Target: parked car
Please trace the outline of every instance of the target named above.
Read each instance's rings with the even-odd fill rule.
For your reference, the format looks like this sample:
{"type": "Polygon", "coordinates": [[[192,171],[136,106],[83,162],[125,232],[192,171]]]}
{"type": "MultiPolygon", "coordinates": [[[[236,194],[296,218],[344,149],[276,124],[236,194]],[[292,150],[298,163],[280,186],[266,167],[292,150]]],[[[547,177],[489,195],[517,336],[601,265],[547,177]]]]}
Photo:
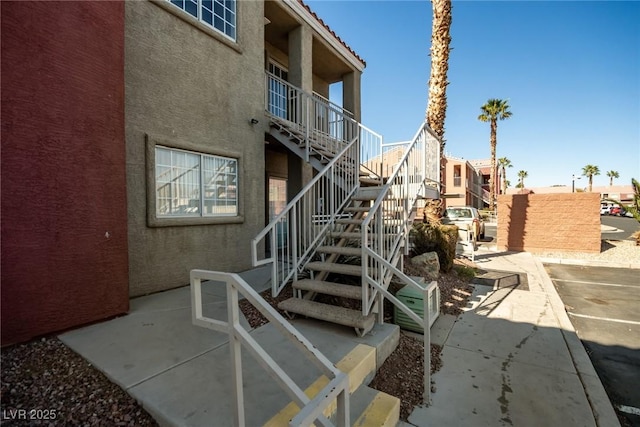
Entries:
{"type": "Polygon", "coordinates": [[[615,207],[611,207],[609,214],[610,215],[620,216],[622,213],[622,208],[618,206],[613,206],[615,207]]]}
{"type": "Polygon", "coordinates": [[[459,207],[450,207],[446,209],[443,215],[443,224],[452,224],[465,229],[468,227],[473,231],[474,240],[483,239],[485,235],[485,226],[477,209],[469,206],[461,206],[459,207]]]}
{"type": "Polygon", "coordinates": [[[607,205],[601,205],[600,215],[609,215],[612,207],[607,205]]]}

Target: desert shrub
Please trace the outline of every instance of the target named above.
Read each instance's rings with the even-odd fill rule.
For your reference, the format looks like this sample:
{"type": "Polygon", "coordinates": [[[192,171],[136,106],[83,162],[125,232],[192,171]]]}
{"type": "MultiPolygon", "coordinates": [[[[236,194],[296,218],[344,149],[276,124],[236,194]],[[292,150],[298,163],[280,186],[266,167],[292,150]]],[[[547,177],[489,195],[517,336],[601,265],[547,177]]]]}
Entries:
{"type": "Polygon", "coordinates": [[[454,270],[457,274],[459,278],[460,277],[469,280],[473,279],[475,277],[476,271],[474,268],[463,265],[456,265],[455,267],[454,265],[454,270]]]}
{"type": "Polygon", "coordinates": [[[450,272],[453,267],[453,262],[455,258],[455,252],[458,235],[458,228],[453,225],[432,225],[428,223],[415,223],[410,234],[413,244],[412,255],[415,256],[428,252],[437,252],[440,263],[440,272],[450,272]]]}

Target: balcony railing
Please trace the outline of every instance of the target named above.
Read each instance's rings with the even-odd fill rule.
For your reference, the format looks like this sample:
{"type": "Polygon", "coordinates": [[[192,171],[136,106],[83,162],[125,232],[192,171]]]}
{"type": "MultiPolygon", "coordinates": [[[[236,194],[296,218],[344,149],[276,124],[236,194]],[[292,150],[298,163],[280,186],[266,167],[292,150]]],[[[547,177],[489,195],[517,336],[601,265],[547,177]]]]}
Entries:
{"type": "MultiPolygon", "coordinates": [[[[325,156],[328,152],[329,157],[337,154],[356,137],[359,137],[359,155],[360,163],[379,155],[381,151],[382,137],[355,120],[352,113],[316,94],[311,94],[270,73],[266,73],[265,110],[273,121],[283,123],[286,127],[302,137],[305,150],[305,160],[308,161],[314,150],[321,151],[325,156]]],[[[371,170],[372,173],[379,175],[380,170],[371,170]]]]}

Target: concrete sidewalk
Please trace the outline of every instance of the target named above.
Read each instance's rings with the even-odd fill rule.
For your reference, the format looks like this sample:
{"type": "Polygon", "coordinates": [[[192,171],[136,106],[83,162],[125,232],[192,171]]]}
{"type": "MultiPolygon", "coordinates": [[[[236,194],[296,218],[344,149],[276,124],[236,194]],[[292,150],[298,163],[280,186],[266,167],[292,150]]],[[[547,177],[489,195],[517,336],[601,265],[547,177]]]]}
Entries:
{"type": "Polygon", "coordinates": [[[618,419],[599,379],[565,311],[564,306],[540,261],[528,253],[482,252],[475,257],[476,263],[481,269],[526,274],[527,280],[526,286],[507,285],[503,287],[476,285],[467,310],[456,319],[451,316],[444,316],[436,322],[432,333],[433,341],[443,345],[441,370],[432,376],[436,391],[432,395],[431,405],[415,409],[404,425],[433,426],[620,426],[618,419]]]}
{"type": "MultiPolygon", "coordinates": [[[[564,310],[564,306],[539,260],[527,253],[478,251],[474,262],[483,270],[519,273],[527,278],[526,285],[503,280],[501,286],[476,285],[467,311],[459,317],[441,316],[433,327],[432,339],[443,346],[441,370],[432,376],[435,387],[430,406],[416,408],[405,425],[426,426],[619,426],[615,413],[596,373],[564,310]]],[[[130,315],[62,334],[59,339],[90,362],[139,401],[162,426],[233,426],[228,336],[191,325],[191,300],[187,287],[131,300],[130,315]]],[[[293,324],[337,366],[364,346],[374,349],[375,366],[379,366],[397,342],[398,328],[393,325],[379,325],[364,338],[357,338],[353,331],[341,327],[318,328],[318,322],[298,320],[293,324]]],[[[263,425],[280,411],[290,400],[243,350],[243,357],[247,427],[263,425]]],[[[318,375],[270,325],[249,331],[259,343],[275,351],[274,358],[303,389],[313,383],[318,375]]],[[[221,319],[227,318],[224,286],[202,287],[206,315],[221,319]]],[[[268,288],[269,273],[263,268],[241,274],[258,292],[268,288]]],[[[351,399],[352,405],[369,401],[375,392],[363,387],[366,397],[351,399]]],[[[360,411],[352,406],[352,415],[360,411]]],[[[365,385],[370,378],[361,378],[365,385]]]]}
{"type": "MultiPolygon", "coordinates": [[[[59,335],[61,341],[88,361],[137,400],[161,426],[224,427],[234,425],[234,404],[231,360],[228,335],[193,325],[189,286],[131,300],[130,314],[59,335]]],[[[399,414],[399,400],[367,387],[377,369],[396,347],[399,339],[399,327],[389,324],[377,325],[366,337],[358,338],[352,329],[326,323],[297,319],[291,323],[337,367],[349,375],[352,425],[362,421],[362,413],[372,414],[372,404],[389,409],[379,417],[399,414]]],[[[251,355],[245,347],[241,350],[246,426],[281,425],[281,418],[286,419],[291,398],[251,355]]],[[[252,329],[241,314],[241,323],[252,337],[302,390],[315,389],[323,382],[322,372],[272,323],[252,329]]],[[[226,290],[224,284],[210,281],[202,284],[203,315],[218,320],[227,321],[226,290]]],[[[260,268],[239,275],[258,292],[269,289],[270,269],[260,268]]]]}

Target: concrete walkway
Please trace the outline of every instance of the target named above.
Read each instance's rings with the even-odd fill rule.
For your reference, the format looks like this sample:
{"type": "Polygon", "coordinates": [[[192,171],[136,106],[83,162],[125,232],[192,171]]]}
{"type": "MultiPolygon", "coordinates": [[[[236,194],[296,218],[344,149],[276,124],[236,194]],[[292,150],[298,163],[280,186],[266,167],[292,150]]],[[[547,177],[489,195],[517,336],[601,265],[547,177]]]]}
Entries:
{"type": "MultiPolygon", "coordinates": [[[[189,286],[131,300],[130,314],[62,334],[60,340],[83,357],[137,400],[161,426],[222,427],[234,425],[234,404],[231,360],[228,335],[193,325],[189,286]]],[[[356,423],[358,419],[374,400],[386,404],[381,393],[365,386],[375,375],[376,370],[396,347],[399,339],[399,327],[389,324],[377,325],[366,337],[358,338],[352,329],[297,318],[292,324],[337,367],[348,373],[353,393],[350,398],[352,423],[356,423]]],[[[242,360],[246,426],[279,425],[278,417],[292,400],[243,346],[242,360]]],[[[321,372],[272,322],[253,330],[241,314],[241,323],[249,333],[302,390],[310,389],[321,380],[321,372]]],[[[218,320],[227,321],[225,284],[210,281],[202,284],[203,315],[218,320]]],[[[260,268],[239,274],[243,279],[259,292],[269,288],[271,270],[260,268]]]]}
{"type": "MultiPolygon", "coordinates": [[[[564,310],[564,306],[539,260],[527,253],[503,253],[479,251],[474,261],[483,269],[525,274],[527,285],[504,281],[498,286],[476,285],[467,310],[460,317],[441,316],[433,327],[432,341],[443,345],[442,368],[432,378],[435,388],[431,405],[414,409],[405,426],[619,426],[616,416],[598,377],[564,310]]],[[[139,401],[162,425],[183,426],[233,426],[228,336],[192,325],[188,287],[132,300],[130,315],[66,333],[59,337],[63,342],[88,360],[139,401]]],[[[356,346],[364,344],[377,348],[377,366],[397,338],[397,326],[379,325],[362,340],[347,328],[318,329],[315,323],[303,320],[293,324],[333,362],[337,363],[356,346]]],[[[290,400],[251,358],[243,356],[247,426],[261,426],[290,400]]],[[[312,383],[318,376],[269,325],[249,331],[259,343],[276,350],[275,358],[303,388],[312,383]]],[[[222,319],[227,318],[224,287],[212,286],[203,289],[206,315],[222,319]]],[[[243,277],[258,291],[268,288],[268,273],[264,268],[243,273],[243,277]]]]}
{"type": "Polygon", "coordinates": [[[467,310],[460,317],[444,316],[434,324],[433,341],[443,345],[441,370],[432,376],[435,387],[431,405],[415,409],[404,425],[433,426],[619,426],[615,412],[593,367],[564,310],[564,306],[540,261],[528,253],[487,252],[476,254],[475,261],[481,269],[527,274],[526,286],[509,283],[505,286],[476,285],[467,310]]]}

